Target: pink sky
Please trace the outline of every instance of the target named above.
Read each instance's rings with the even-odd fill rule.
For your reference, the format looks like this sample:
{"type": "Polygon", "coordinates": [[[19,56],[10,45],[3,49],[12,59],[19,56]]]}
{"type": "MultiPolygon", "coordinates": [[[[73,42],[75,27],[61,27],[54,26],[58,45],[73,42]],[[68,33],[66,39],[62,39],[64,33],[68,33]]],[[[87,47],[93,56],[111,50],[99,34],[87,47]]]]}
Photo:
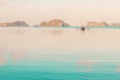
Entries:
{"type": "Polygon", "coordinates": [[[106,21],[110,23],[113,22],[120,22],[120,10],[119,12],[120,4],[119,6],[120,0],[0,0],[0,22],[9,21],[23,20],[27,22],[32,25],[34,24],[38,24],[43,21],[47,21],[51,19],[56,18],[61,19],[71,24],[72,25],[79,25],[84,24],[88,21],[106,21]]]}

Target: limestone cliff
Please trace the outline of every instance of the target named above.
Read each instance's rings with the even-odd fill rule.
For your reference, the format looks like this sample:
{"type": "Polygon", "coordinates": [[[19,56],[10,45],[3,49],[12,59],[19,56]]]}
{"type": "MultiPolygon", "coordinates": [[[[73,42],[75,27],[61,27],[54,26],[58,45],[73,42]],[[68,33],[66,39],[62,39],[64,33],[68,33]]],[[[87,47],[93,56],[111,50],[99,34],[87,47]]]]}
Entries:
{"type": "Polygon", "coordinates": [[[70,25],[61,20],[55,19],[53,20],[51,20],[47,22],[43,22],[39,25],[42,26],[50,26],[63,27],[70,26],[70,25]]]}
{"type": "Polygon", "coordinates": [[[92,26],[93,27],[98,26],[96,27],[103,26],[108,26],[110,25],[105,22],[89,22],[85,25],[88,26],[92,26]]]}
{"type": "Polygon", "coordinates": [[[120,23],[111,23],[113,24],[109,24],[112,26],[120,26],[120,23]]]}
{"type": "Polygon", "coordinates": [[[47,21],[46,23],[45,21],[41,23],[40,26],[47,26],[47,21]]]}
{"type": "Polygon", "coordinates": [[[29,26],[26,22],[22,21],[17,21],[13,22],[5,23],[0,23],[0,27],[28,27],[29,26]]]}

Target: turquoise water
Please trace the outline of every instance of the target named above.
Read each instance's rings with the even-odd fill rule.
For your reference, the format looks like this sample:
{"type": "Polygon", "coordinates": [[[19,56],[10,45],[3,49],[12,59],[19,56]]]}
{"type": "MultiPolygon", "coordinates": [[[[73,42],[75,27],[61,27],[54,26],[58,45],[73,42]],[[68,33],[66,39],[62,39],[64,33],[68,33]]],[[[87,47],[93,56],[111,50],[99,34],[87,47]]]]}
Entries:
{"type": "Polygon", "coordinates": [[[119,80],[120,78],[120,34],[120,29],[106,28],[92,28],[83,32],[83,31],[72,28],[19,28],[0,28],[0,80],[119,80]]]}
{"type": "MultiPolygon", "coordinates": [[[[97,28],[101,28],[114,29],[120,29],[120,26],[95,26],[97,27],[93,26],[90,26],[86,27],[88,26],[84,26],[89,29],[90,27],[90,29],[93,28],[94,29],[95,28],[99,29],[97,28]]],[[[72,28],[75,29],[76,28],[77,29],[83,27],[81,26],[69,26],[71,27],[67,26],[69,27],[61,27],[61,28],[62,28],[65,29],[63,28],[67,29],[71,28],[70,29],[72,28]]],[[[46,27],[45,26],[44,27],[40,26],[42,27],[35,27],[34,25],[34,28],[44,28],[46,27]]],[[[47,27],[46,28],[59,28],[59,27],[47,27]]]]}

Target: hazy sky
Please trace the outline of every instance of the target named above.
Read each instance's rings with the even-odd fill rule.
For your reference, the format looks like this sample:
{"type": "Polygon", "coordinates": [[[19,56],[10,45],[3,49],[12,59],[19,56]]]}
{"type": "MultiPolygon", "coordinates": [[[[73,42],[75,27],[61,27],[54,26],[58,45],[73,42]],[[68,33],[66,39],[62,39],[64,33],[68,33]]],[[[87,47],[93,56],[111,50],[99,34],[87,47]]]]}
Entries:
{"type": "Polygon", "coordinates": [[[56,19],[61,19],[71,24],[72,25],[79,25],[84,24],[88,21],[106,21],[110,23],[113,22],[120,22],[120,0],[0,0],[0,22],[8,21],[23,20],[33,25],[34,24],[38,24],[43,21],[47,21],[51,19],[58,18],[56,19]]]}

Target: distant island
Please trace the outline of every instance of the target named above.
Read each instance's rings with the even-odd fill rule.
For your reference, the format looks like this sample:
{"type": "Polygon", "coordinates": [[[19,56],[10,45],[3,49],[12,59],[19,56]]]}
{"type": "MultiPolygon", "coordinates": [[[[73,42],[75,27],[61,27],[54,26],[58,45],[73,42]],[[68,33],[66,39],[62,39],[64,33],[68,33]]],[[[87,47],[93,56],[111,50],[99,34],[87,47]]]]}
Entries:
{"type": "Polygon", "coordinates": [[[88,27],[105,27],[109,26],[107,27],[112,26],[120,26],[120,23],[113,23],[109,24],[105,22],[89,22],[85,25],[88,27]]]}
{"type": "Polygon", "coordinates": [[[14,21],[16,22],[12,22],[0,23],[0,27],[29,27],[29,26],[26,22],[22,21],[14,21]]]}
{"type": "Polygon", "coordinates": [[[58,27],[69,27],[71,25],[61,20],[57,19],[55,19],[48,21],[49,22],[44,21],[38,25],[35,25],[39,27],[40,26],[44,27],[44,26],[48,27],[46,26],[50,27],[48,26],[53,27],[53,26],[58,27]]]}
{"type": "MultiPolygon", "coordinates": [[[[34,27],[71,27],[71,25],[67,23],[62,20],[56,19],[55,19],[48,21],[49,22],[44,21],[37,25],[34,25],[34,27]]],[[[94,22],[88,22],[83,26],[90,27],[105,27],[116,26],[120,26],[120,23],[111,23],[109,24],[103,21],[104,22],[96,22],[92,21],[94,22]]],[[[10,22],[0,23],[0,27],[29,27],[29,23],[28,25],[25,21],[13,21],[15,22],[10,22]]]]}

